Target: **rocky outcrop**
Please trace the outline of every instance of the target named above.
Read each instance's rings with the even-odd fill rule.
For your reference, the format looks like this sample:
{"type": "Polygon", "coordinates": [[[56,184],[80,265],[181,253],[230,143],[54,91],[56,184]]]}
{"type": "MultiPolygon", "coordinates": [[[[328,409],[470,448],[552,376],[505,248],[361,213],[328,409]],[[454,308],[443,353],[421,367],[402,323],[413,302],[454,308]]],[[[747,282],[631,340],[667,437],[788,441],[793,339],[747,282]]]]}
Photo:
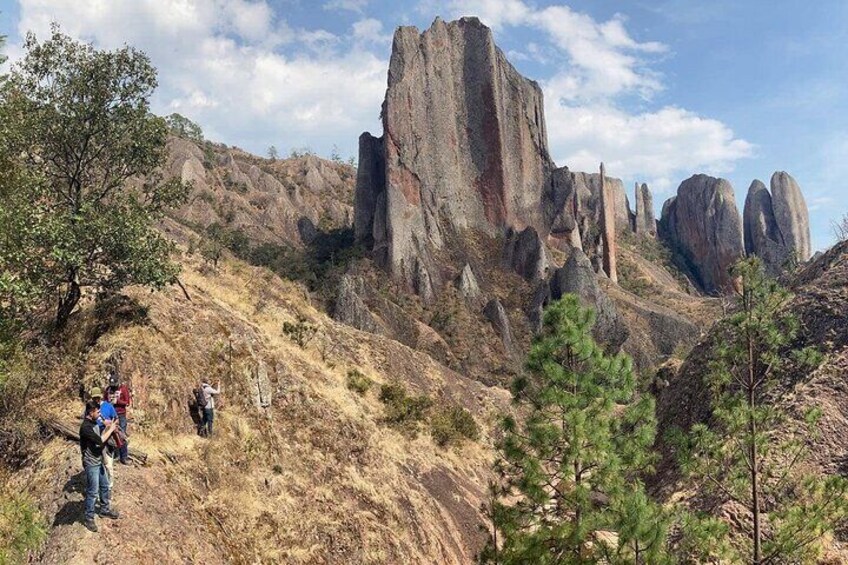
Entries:
{"type": "MultiPolygon", "coordinates": [[[[551,188],[544,202],[544,209],[550,223],[550,229],[547,240],[552,246],[567,251],[571,248],[580,248],[600,265],[603,249],[602,234],[599,228],[602,221],[601,190],[600,174],[596,173],[571,172],[566,166],[553,170],[551,188]]],[[[613,204],[613,214],[615,231],[618,235],[633,231],[635,216],[631,211],[623,183],[620,179],[605,176],[604,184],[613,204]]]]}
{"type": "Polygon", "coordinates": [[[615,201],[611,189],[606,183],[604,166],[601,162],[600,169],[601,218],[601,229],[603,237],[603,267],[607,275],[612,281],[617,283],[618,279],[617,272],[616,249],[616,229],[615,220],[616,210],[615,201]]]}
{"type": "Polygon", "coordinates": [[[514,350],[514,342],[511,327],[507,313],[501,302],[496,298],[489,301],[484,308],[483,313],[490,322],[501,339],[505,349],[511,356],[514,350]]]}
{"type": "Polygon", "coordinates": [[[564,266],[554,272],[550,280],[549,295],[549,300],[557,300],[567,293],[577,294],[584,306],[588,306],[594,309],[597,319],[592,333],[596,340],[611,350],[616,350],[627,340],[629,332],[612,301],[601,289],[590,261],[581,250],[574,250],[564,266]]]}
{"type": "Polygon", "coordinates": [[[333,316],[335,320],[350,326],[370,333],[379,334],[384,333],[382,326],[360,296],[362,280],[346,275],[341,278],[337,293],[333,316]]]}
{"type": "Polygon", "coordinates": [[[807,261],[812,254],[808,210],[800,188],[794,178],[787,173],[779,170],[773,174],[770,182],[775,220],[788,250],[794,251],[799,261],[807,261]]]}
{"type": "Polygon", "coordinates": [[[679,186],[676,197],[665,203],[661,220],[662,233],[669,243],[685,260],[701,289],[710,294],[725,293],[732,289],[732,279],[728,269],[744,254],[742,224],[735,202],[733,187],[727,180],[699,174],[688,178],[679,186]]]}
{"type": "Polygon", "coordinates": [[[481,291],[476,277],[470,265],[466,263],[459,276],[457,282],[457,288],[460,294],[467,303],[472,305],[478,302],[481,297],[481,291]]]}
{"type": "Polygon", "coordinates": [[[641,235],[656,236],[656,222],[653,209],[653,197],[646,183],[640,185],[636,182],[635,191],[635,201],[636,205],[635,222],[635,234],[641,235]]]}
{"type": "Polygon", "coordinates": [[[388,75],[388,87],[382,113],[384,135],[381,142],[363,135],[357,189],[356,235],[365,244],[373,236],[372,250],[381,254],[387,268],[412,287],[422,268],[428,272],[435,291],[439,285],[434,255],[465,230],[473,230],[496,236],[509,227],[520,230],[531,225],[539,233],[548,233],[541,206],[543,192],[548,186],[552,165],[548,155],[541,88],[519,74],[494,44],[491,30],[474,17],[447,23],[438,18],[423,34],[413,27],[400,27],[395,33],[388,75]]]}
{"type": "Polygon", "coordinates": [[[745,250],[747,254],[759,256],[770,273],[776,275],[782,272],[787,262],[793,258],[802,261],[809,259],[810,249],[809,220],[805,202],[796,182],[787,173],[777,172],[771,178],[772,194],[760,180],[754,180],[751,184],[745,204],[743,217],[745,250]]]}
{"type": "Polygon", "coordinates": [[[528,281],[533,281],[545,278],[548,268],[548,261],[544,243],[539,236],[538,232],[531,226],[518,233],[508,229],[503,256],[505,266],[516,272],[528,281]]]}
{"type": "Polygon", "coordinates": [[[312,155],[272,161],[254,156],[235,148],[209,143],[200,146],[187,139],[173,137],[168,140],[166,175],[192,184],[192,189],[186,202],[174,214],[179,219],[204,228],[216,223],[240,230],[255,242],[292,245],[298,247],[311,244],[317,234],[316,226],[339,228],[352,225],[354,209],[350,204],[353,193],[353,170],[349,165],[327,161],[312,155]]]}

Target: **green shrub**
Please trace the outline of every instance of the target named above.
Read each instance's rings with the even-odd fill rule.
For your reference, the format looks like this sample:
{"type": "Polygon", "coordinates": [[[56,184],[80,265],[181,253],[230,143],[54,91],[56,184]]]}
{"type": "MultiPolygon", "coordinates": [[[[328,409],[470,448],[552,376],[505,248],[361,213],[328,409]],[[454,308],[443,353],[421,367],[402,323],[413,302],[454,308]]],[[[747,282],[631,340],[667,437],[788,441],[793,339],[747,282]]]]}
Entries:
{"type": "Polygon", "coordinates": [[[299,314],[295,323],[288,322],[284,322],[282,329],[284,334],[303,350],[314,337],[319,329],[315,325],[309,324],[306,318],[299,314]]]}
{"type": "Polygon", "coordinates": [[[356,369],[350,369],[347,374],[347,388],[363,396],[373,385],[373,381],[368,377],[356,369]]]}
{"type": "Polygon", "coordinates": [[[384,421],[390,425],[407,429],[412,432],[417,432],[418,424],[425,419],[426,412],[432,405],[431,399],[424,395],[418,396],[409,396],[404,386],[400,384],[385,384],[381,386],[379,398],[385,405],[385,412],[384,421]]]}
{"type": "Polygon", "coordinates": [[[45,522],[31,500],[23,494],[0,490],[0,565],[15,563],[23,563],[27,561],[26,557],[29,552],[37,548],[45,538],[47,532],[45,522]]]}
{"type": "Polygon", "coordinates": [[[429,420],[431,435],[436,443],[442,447],[466,439],[474,441],[478,440],[480,435],[479,427],[470,412],[462,407],[453,405],[436,410],[429,420]]]}

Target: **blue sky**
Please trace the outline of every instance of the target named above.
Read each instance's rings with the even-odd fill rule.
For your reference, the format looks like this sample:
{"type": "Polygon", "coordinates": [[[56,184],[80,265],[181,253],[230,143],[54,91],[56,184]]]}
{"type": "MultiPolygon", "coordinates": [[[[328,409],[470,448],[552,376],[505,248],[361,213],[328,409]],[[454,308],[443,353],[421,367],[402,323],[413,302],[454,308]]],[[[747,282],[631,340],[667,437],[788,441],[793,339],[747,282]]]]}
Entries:
{"type": "Polygon", "coordinates": [[[305,146],[328,156],[335,145],[343,157],[356,154],[356,139],[362,130],[380,133],[378,114],[384,91],[393,29],[399,25],[429,26],[436,14],[446,19],[475,14],[494,29],[497,42],[520,72],[540,82],[545,92],[549,139],[554,160],[577,170],[592,170],[604,159],[609,173],[632,183],[646,181],[654,188],[657,208],[691,173],[704,172],[729,178],[735,188],[740,211],[751,179],[768,180],[774,170],[788,170],[802,186],[810,209],[814,246],[821,249],[831,243],[830,223],[848,210],[848,77],[848,2],[823,0],[803,6],[793,1],[662,0],[539,2],[525,0],[419,0],[400,2],[370,0],[0,0],[0,34],[9,35],[8,55],[18,57],[21,34],[30,28],[43,36],[54,19],[69,33],[109,49],[127,42],[148,52],[161,73],[154,107],[161,114],[177,111],[201,123],[208,137],[261,154],[273,143],[282,153],[305,146]]]}

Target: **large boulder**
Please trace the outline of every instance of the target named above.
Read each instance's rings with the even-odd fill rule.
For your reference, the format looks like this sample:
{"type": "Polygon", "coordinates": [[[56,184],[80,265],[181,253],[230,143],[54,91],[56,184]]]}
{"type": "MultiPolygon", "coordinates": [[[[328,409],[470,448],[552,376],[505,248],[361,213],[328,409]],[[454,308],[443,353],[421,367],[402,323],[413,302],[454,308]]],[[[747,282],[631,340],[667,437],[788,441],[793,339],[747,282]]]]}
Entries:
{"type": "Polygon", "coordinates": [[[679,186],[676,197],[664,204],[661,230],[671,246],[682,256],[700,288],[711,295],[732,291],[733,283],[729,268],[744,255],[742,224],[735,200],[733,188],[727,180],[699,174],[686,180],[679,186]]]}
{"type": "Polygon", "coordinates": [[[616,350],[627,340],[629,332],[612,301],[604,292],[598,282],[597,277],[588,258],[582,251],[575,249],[563,267],[554,271],[551,277],[548,299],[553,300],[559,300],[564,294],[571,293],[577,295],[583,305],[593,308],[597,317],[593,335],[598,342],[603,344],[610,350],[616,350]]]}
{"type": "Polygon", "coordinates": [[[438,291],[441,255],[437,264],[435,256],[468,229],[496,236],[509,227],[519,230],[532,226],[541,234],[548,233],[542,210],[543,191],[548,187],[552,164],[549,157],[544,118],[542,92],[538,84],[521,76],[495,45],[491,31],[476,18],[464,18],[448,23],[437,18],[429,29],[422,33],[413,27],[399,27],[395,33],[388,75],[388,87],[382,113],[384,134],[381,142],[365,136],[360,141],[360,166],[356,198],[356,234],[359,240],[372,246],[385,267],[412,287],[423,287],[422,270],[429,273],[430,286],[438,291]]]}
{"type": "Polygon", "coordinates": [[[778,171],[773,174],[770,180],[775,220],[788,250],[794,250],[799,261],[807,261],[812,254],[808,210],[801,190],[794,178],[786,172],[778,171]]]}

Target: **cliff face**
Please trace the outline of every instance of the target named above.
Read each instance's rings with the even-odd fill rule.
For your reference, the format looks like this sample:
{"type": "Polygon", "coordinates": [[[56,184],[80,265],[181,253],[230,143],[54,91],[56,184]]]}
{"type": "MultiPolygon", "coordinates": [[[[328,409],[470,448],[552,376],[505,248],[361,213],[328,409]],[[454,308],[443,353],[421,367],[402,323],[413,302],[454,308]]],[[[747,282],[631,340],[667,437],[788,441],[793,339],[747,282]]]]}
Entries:
{"type": "Polygon", "coordinates": [[[376,258],[394,274],[417,288],[442,285],[441,276],[433,257],[454,235],[470,229],[497,236],[505,226],[520,229],[533,226],[541,235],[548,232],[541,205],[552,167],[548,154],[541,90],[537,84],[519,75],[495,45],[490,30],[473,17],[447,23],[438,19],[423,34],[413,27],[403,27],[396,30],[388,77],[388,87],[382,113],[384,130],[382,141],[365,134],[360,141],[360,171],[357,184],[356,234],[360,241],[371,243],[376,258]]]}

